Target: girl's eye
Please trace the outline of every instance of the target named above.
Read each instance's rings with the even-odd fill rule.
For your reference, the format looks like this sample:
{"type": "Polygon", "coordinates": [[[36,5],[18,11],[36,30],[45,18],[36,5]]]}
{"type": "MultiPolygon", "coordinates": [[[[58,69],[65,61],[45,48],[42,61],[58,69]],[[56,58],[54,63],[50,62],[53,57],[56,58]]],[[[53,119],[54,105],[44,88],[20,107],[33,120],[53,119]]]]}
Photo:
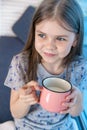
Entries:
{"type": "Polygon", "coordinates": [[[66,41],[66,39],[62,37],[57,37],[56,39],[60,41],[66,41]]]}
{"type": "Polygon", "coordinates": [[[38,34],[38,36],[42,37],[40,38],[45,38],[46,37],[45,34],[38,34]]]}

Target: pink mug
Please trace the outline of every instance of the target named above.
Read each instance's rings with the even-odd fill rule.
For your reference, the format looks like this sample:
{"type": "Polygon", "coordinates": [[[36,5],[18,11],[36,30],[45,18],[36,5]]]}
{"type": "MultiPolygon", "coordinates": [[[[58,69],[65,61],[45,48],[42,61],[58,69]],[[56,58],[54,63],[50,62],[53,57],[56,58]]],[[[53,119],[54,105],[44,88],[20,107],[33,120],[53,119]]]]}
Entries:
{"type": "Polygon", "coordinates": [[[66,97],[67,96],[71,93],[72,87],[72,85],[67,81],[63,79],[59,78],[51,77],[47,77],[49,78],[45,78],[42,82],[43,86],[40,96],[40,102],[39,102],[41,106],[45,109],[50,112],[60,112],[62,110],[66,109],[65,106],[62,105],[62,104],[64,101],[66,97]]]}

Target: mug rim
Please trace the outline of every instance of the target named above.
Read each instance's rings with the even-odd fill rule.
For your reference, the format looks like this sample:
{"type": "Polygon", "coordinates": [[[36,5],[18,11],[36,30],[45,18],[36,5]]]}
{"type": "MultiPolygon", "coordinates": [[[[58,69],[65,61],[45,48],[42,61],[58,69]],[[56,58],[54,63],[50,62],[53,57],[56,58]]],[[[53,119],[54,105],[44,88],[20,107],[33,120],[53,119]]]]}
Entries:
{"type": "Polygon", "coordinates": [[[72,86],[71,82],[62,78],[56,77],[47,77],[43,79],[42,82],[42,86],[52,92],[59,93],[64,93],[68,92],[72,90],[72,86]],[[45,86],[43,82],[46,80],[44,79],[51,79],[49,78],[53,78],[62,79],[64,81],[68,82],[70,85],[71,86],[69,90],[61,91],[63,92],[59,91],[51,90],[51,89],[45,86]]]}

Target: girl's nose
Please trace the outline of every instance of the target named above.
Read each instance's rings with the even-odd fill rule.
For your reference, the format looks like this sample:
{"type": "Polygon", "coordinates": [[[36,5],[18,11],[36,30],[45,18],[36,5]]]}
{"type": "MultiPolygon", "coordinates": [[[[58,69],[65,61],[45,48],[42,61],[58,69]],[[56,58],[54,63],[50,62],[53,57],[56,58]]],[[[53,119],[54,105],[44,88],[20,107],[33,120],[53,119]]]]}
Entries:
{"type": "Polygon", "coordinates": [[[47,41],[47,47],[50,49],[56,49],[56,44],[54,40],[50,39],[47,41]]]}

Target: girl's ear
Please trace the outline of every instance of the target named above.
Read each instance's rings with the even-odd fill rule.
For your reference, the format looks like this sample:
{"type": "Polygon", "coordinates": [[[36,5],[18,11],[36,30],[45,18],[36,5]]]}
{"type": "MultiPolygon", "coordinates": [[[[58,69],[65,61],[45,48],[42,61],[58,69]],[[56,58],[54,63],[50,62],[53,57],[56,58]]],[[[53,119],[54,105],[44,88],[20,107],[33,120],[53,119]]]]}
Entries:
{"type": "Polygon", "coordinates": [[[72,46],[75,47],[76,47],[77,41],[76,39],[75,41],[74,41],[72,46]]]}
{"type": "Polygon", "coordinates": [[[72,46],[75,47],[76,47],[78,38],[78,37],[77,35],[74,41],[72,46]]]}

